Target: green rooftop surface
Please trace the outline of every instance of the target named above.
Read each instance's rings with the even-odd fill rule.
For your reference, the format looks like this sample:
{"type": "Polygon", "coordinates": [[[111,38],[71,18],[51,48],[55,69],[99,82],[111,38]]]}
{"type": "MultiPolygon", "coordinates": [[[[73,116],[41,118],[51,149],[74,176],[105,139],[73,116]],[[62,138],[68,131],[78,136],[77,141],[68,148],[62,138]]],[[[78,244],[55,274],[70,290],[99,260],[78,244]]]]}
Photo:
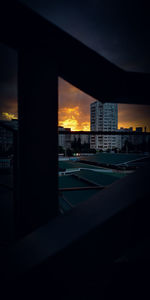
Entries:
{"type": "Polygon", "coordinates": [[[69,160],[65,161],[60,161],[58,162],[59,168],[60,169],[64,169],[77,168],[73,165],[75,165],[75,162],[70,161],[72,160],[69,160]]]}
{"type": "MultiPolygon", "coordinates": [[[[74,161],[68,160],[70,161],[59,161],[59,167],[63,169],[73,169],[80,168],[81,170],[76,172],[72,175],[59,176],[59,188],[83,187],[92,186],[94,182],[96,185],[105,186],[111,184],[121,177],[125,176],[125,173],[113,172],[97,172],[103,169],[95,166],[82,163],[78,161],[74,161]],[[96,169],[94,170],[89,170],[87,169],[96,169]],[[83,180],[88,180],[86,181],[83,180]]],[[[120,164],[139,159],[146,157],[142,154],[138,154],[110,153],[100,153],[85,158],[87,160],[100,163],[115,164],[120,164]]],[[[82,190],[77,191],[64,191],[60,200],[60,206],[64,211],[69,211],[72,207],[77,205],[82,202],[87,200],[91,196],[98,192],[98,190],[82,190]],[[67,202],[63,199],[66,198],[67,202]]]]}
{"type": "Polygon", "coordinates": [[[98,185],[106,186],[112,183],[118,179],[124,176],[124,174],[116,173],[107,173],[97,172],[89,170],[82,170],[76,173],[76,175],[82,179],[83,178],[84,178],[92,182],[93,182],[98,185]]]}
{"type": "Polygon", "coordinates": [[[84,160],[98,163],[102,163],[116,165],[129,162],[130,161],[140,159],[146,156],[142,154],[128,153],[130,154],[122,153],[99,153],[88,157],[84,160]]]}
{"type": "Polygon", "coordinates": [[[91,184],[86,183],[84,180],[76,178],[75,176],[71,175],[66,175],[64,176],[59,176],[59,188],[64,188],[79,187],[86,187],[90,185],[91,184]]]}
{"type": "Polygon", "coordinates": [[[63,169],[67,170],[65,169],[80,168],[86,168],[99,169],[99,167],[95,166],[88,165],[83,163],[77,162],[79,161],[73,161],[70,160],[66,161],[59,161],[59,170],[63,169]]]}
{"type": "MultiPolygon", "coordinates": [[[[69,175],[59,176],[59,188],[83,187],[92,186],[94,182],[96,184],[94,185],[106,186],[112,183],[118,179],[124,176],[125,176],[125,174],[117,173],[118,172],[110,173],[104,173],[85,169],[74,173],[76,175],[69,175]]],[[[87,200],[90,197],[97,193],[98,192],[97,188],[96,190],[92,189],[93,190],[89,190],[67,191],[61,192],[61,197],[59,197],[59,204],[62,210],[66,212],[73,208],[71,207],[77,205],[82,202],[87,200]],[[67,201],[64,200],[66,199],[67,201]]]]}

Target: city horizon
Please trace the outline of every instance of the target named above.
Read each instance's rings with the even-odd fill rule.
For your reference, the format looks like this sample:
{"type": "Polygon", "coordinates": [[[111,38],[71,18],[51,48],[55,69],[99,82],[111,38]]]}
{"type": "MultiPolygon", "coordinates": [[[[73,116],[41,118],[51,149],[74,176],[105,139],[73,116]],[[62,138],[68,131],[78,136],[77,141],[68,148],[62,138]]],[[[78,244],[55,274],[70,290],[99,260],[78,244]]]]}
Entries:
{"type": "MultiPolygon", "coordinates": [[[[97,100],[78,89],[77,88],[61,78],[60,77],[58,82],[59,92],[59,98],[58,121],[58,126],[62,126],[65,128],[71,128],[71,131],[90,131],[90,104],[99,100],[97,100]]],[[[127,128],[133,127],[133,131],[138,127],[142,127],[142,128],[146,127],[148,133],[150,130],[150,106],[127,104],[118,104],[118,130],[122,127],[127,128]]],[[[9,120],[18,118],[17,105],[17,100],[13,98],[13,102],[6,99],[1,107],[0,112],[0,120],[9,120]]]]}
{"type": "MultiPolygon", "coordinates": [[[[4,117],[0,117],[0,121],[7,121],[18,120],[18,116],[15,115],[17,114],[13,114],[8,112],[5,112],[1,115],[4,117]]],[[[147,130],[147,126],[143,124],[144,125],[138,124],[134,126],[131,126],[130,122],[129,124],[125,123],[121,123],[121,124],[122,125],[118,126],[118,130],[123,129],[121,128],[125,129],[129,129],[132,128],[134,132],[137,129],[135,128],[142,127],[144,130],[145,126],[147,130]]],[[[87,129],[82,129],[84,128],[78,129],[72,129],[71,126],[67,126],[66,122],[64,122],[63,126],[62,123],[60,122],[58,123],[58,127],[62,127],[66,129],[68,128],[72,131],[86,131],[84,132],[88,131],[92,131],[90,129],[90,120],[89,122],[89,128],[87,124],[87,129]]],[[[149,130],[146,131],[149,132],[149,130]]]]}

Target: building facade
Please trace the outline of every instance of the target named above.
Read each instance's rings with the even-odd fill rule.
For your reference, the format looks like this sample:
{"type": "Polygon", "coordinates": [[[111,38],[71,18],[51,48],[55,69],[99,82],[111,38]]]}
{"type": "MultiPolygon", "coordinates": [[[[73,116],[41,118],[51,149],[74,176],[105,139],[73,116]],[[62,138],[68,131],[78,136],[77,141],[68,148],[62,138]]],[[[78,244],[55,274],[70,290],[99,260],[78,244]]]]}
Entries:
{"type": "Polygon", "coordinates": [[[11,130],[9,130],[9,128],[11,129],[18,130],[18,120],[14,119],[10,121],[4,121],[0,120],[0,154],[4,154],[8,152],[9,150],[11,153],[13,146],[13,134],[11,130]],[[6,128],[4,127],[5,125],[7,126],[6,128]]]}
{"type": "Polygon", "coordinates": [[[143,149],[143,151],[146,151],[147,148],[149,143],[150,137],[149,135],[142,135],[143,129],[142,127],[136,127],[135,133],[140,133],[137,135],[131,135],[127,133],[132,132],[133,132],[133,128],[132,127],[128,128],[124,128],[122,127],[117,131],[122,132],[120,131],[127,132],[125,133],[127,134],[118,136],[120,139],[120,149],[124,149],[124,151],[128,152],[128,148],[129,148],[135,151],[138,150],[143,149]]]}
{"type": "Polygon", "coordinates": [[[80,139],[81,143],[81,145],[86,144],[90,144],[90,136],[87,134],[83,135],[77,134],[75,135],[71,135],[71,142],[74,142],[75,140],[76,138],[76,140],[80,139]]]}
{"type": "MultiPolygon", "coordinates": [[[[104,103],[104,104],[98,101],[96,101],[90,104],[90,127],[91,131],[117,131],[118,129],[118,105],[113,103],[104,103]]],[[[119,136],[111,135],[92,135],[90,141],[90,148],[93,149],[100,150],[104,151],[111,150],[118,148],[120,149],[120,141],[118,137],[119,136]]]]}
{"type": "Polygon", "coordinates": [[[71,133],[71,129],[69,128],[65,128],[61,126],[58,126],[58,145],[61,146],[65,151],[67,148],[71,148],[71,136],[70,134],[66,134],[65,136],[65,134],[61,134],[62,131],[67,131],[71,133]]]}

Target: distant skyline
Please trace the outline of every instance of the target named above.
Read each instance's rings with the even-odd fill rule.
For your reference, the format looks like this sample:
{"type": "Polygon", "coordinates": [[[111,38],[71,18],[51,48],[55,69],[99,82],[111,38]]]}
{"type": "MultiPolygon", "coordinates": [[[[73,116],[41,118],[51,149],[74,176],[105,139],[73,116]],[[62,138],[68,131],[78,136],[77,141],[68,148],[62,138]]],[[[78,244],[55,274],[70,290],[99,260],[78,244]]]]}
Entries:
{"type": "MultiPolygon", "coordinates": [[[[58,125],[69,128],[74,131],[82,130],[86,131],[90,131],[90,104],[97,100],[92,97],[86,94],[67,82],[60,77],[58,81],[59,87],[59,100],[58,121],[58,125]]],[[[147,127],[147,131],[150,131],[150,106],[126,104],[118,104],[118,128],[123,127],[128,128],[132,126],[134,130],[137,127],[147,127]]],[[[0,120],[10,120],[13,118],[17,118],[18,114],[17,109],[17,99],[8,95],[8,98],[5,96],[1,102],[0,98],[0,120]]]]}
{"type": "MultiPolygon", "coordinates": [[[[73,130],[90,130],[90,104],[97,100],[92,97],[86,94],[70,84],[61,78],[59,78],[59,111],[58,115],[59,121],[59,125],[65,127],[71,128],[73,130]]],[[[118,128],[123,127],[128,128],[132,126],[134,130],[137,127],[143,127],[147,126],[147,131],[150,131],[150,106],[126,104],[118,104],[118,128]]]]}

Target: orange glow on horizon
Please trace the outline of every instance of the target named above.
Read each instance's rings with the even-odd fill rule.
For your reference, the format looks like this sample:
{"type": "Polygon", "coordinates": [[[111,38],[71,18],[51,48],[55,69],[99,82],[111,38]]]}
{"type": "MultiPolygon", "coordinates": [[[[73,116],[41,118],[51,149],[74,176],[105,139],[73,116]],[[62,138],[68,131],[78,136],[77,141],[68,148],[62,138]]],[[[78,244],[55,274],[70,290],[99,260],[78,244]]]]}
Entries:
{"type": "Polygon", "coordinates": [[[88,120],[83,121],[81,118],[83,117],[81,112],[79,106],[74,106],[76,107],[64,107],[59,109],[58,116],[59,122],[59,126],[62,126],[66,128],[71,128],[72,131],[81,131],[79,130],[89,131],[90,129],[90,121],[88,120]]]}
{"type": "MultiPolygon", "coordinates": [[[[82,110],[82,106],[75,106],[73,107],[61,107],[58,112],[59,126],[61,126],[65,128],[71,128],[72,131],[90,131],[90,112],[87,112],[89,113],[85,115],[82,110]]],[[[126,128],[133,127],[133,131],[134,129],[135,131],[136,127],[143,127],[143,131],[145,126],[147,127],[147,131],[150,131],[150,119],[147,119],[149,118],[143,120],[142,118],[137,120],[137,121],[133,119],[134,120],[124,120],[125,118],[122,113],[120,108],[119,110],[118,117],[118,129],[120,129],[120,127],[126,128]],[[123,118],[123,121],[120,119],[123,118]]]]}
{"type": "Polygon", "coordinates": [[[16,114],[6,112],[2,112],[2,115],[3,119],[11,121],[13,119],[19,119],[14,115],[16,114]]]}
{"type": "Polygon", "coordinates": [[[137,123],[130,121],[132,122],[118,122],[118,129],[122,128],[121,127],[125,128],[129,128],[132,127],[134,131],[135,129],[136,131],[136,127],[142,127],[144,131],[144,127],[146,127],[148,132],[149,130],[150,132],[150,127],[145,125],[145,124],[141,119],[141,122],[135,122],[137,123]]]}
{"type": "MultiPolygon", "coordinates": [[[[77,131],[81,130],[86,131],[90,131],[90,104],[97,100],[92,97],[86,94],[74,86],[70,84],[61,78],[59,78],[59,109],[58,114],[59,126],[61,126],[69,128],[73,131],[77,131]]],[[[146,127],[148,132],[150,129],[150,106],[146,105],[118,104],[118,129],[121,127],[127,128],[132,127],[134,131],[138,127],[146,127]]]]}
{"type": "MultiPolygon", "coordinates": [[[[90,104],[97,100],[86,94],[74,86],[70,84],[63,79],[59,78],[59,99],[58,122],[59,126],[62,126],[66,128],[71,128],[72,131],[90,131],[90,104]]],[[[133,131],[137,127],[141,127],[144,129],[145,125],[148,133],[150,130],[150,105],[144,105],[122,104],[118,104],[118,128],[122,127],[126,128],[133,127],[133,131]]],[[[7,99],[7,100],[1,109],[0,114],[0,120],[8,120],[17,119],[18,113],[18,108],[17,99],[7,99]]],[[[50,112],[50,118],[52,113],[50,112]]],[[[47,109],[45,105],[45,109],[47,109]]]]}
{"type": "MultiPolygon", "coordinates": [[[[59,125],[67,128],[71,128],[72,131],[79,131],[81,130],[86,131],[90,131],[90,104],[97,100],[86,94],[74,86],[70,84],[61,78],[59,78],[59,108],[58,115],[59,125]]],[[[147,131],[150,131],[150,106],[127,104],[118,104],[118,129],[121,127],[127,128],[132,127],[134,131],[136,127],[147,127],[147,131]]]]}
{"type": "MultiPolygon", "coordinates": [[[[80,123],[79,125],[78,120],[73,117],[71,118],[69,118],[63,121],[60,120],[59,122],[59,126],[61,126],[65,128],[71,128],[71,131],[90,131],[90,121],[80,123]]],[[[137,124],[130,122],[132,123],[124,122],[118,122],[118,129],[122,128],[121,127],[125,128],[129,128],[132,127],[134,131],[135,129],[136,131],[136,127],[142,127],[144,131],[144,127],[146,126],[147,131],[150,131],[150,127],[145,125],[141,120],[141,123],[135,123],[137,124]]]]}

